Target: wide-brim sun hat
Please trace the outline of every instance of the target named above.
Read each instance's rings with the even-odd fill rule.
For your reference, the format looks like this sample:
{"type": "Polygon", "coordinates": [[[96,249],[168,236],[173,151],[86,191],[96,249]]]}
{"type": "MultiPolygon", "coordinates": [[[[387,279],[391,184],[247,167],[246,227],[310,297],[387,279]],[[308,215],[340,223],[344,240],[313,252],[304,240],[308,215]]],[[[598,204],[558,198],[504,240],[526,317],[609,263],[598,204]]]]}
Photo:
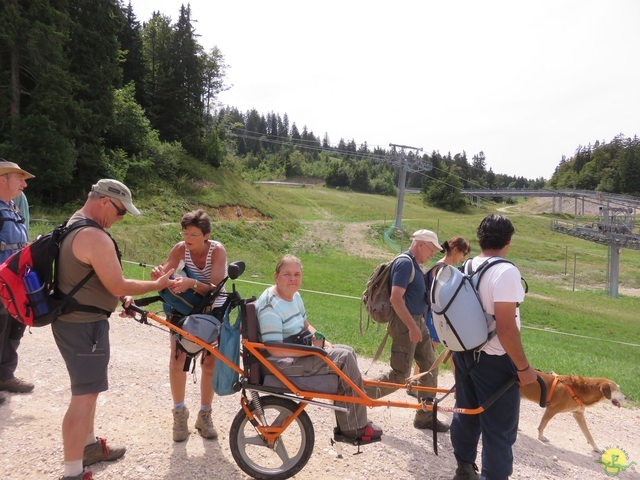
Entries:
{"type": "Polygon", "coordinates": [[[24,170],[17,164],[13,162],[10,162],[1,158],[0,159],[0,176],[9,173],[22,173],[25,177],[25,179],[30,179],[36,177],[34,175],[24,170]]]}

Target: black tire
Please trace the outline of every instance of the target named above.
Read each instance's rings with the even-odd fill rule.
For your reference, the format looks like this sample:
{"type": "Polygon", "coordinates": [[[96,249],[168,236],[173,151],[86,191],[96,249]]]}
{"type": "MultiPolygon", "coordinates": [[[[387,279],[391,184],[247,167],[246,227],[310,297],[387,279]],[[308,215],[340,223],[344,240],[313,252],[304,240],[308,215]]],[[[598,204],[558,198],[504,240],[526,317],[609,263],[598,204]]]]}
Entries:
{"type": "MultiPolygon", "coordinates": [[[[246,473],[254,478],[261,480],[280,480],[289,478],[302,470],[308,461],[313,451],[315,439],[313,425],[306,411],[302,412],[277,440],[275,448],[270,448],[262,439],[256,430],[249,421],[243,410],[239,410],[231,425],[229,438],[231,452],[238,466],[246,473]]],[[[260,397],[267,425],[282,425],[285,419],[298,409],[298,404],[291,400],[273,396],[260,397]]],[[[255,415],[255,408],[251,402],[250,409],[255,415]]]]}

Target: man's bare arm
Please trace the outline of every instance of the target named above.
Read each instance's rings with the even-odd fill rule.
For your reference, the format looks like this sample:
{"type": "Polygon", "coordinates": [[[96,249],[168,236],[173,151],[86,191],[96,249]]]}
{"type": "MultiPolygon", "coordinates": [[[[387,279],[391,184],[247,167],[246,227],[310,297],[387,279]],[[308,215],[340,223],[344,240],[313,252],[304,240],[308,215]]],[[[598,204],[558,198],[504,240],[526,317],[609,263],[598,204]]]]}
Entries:
{"type": "Polygon", "coordinates": [[[92,266],[96,274],[108,291],[115,296],[138,295],[156,290],[160,290],[170,285],[172,281],[168,278],[173,272],[173,268],[156,280],[150,281],[126,279],[123,274],[113,242],[106,233],[96,228],[85,228],[78,232],[73,241],[72,250],[77,259],[92,266]]]}
{"type": "Polygon", "coordinates": [[[534,369],[530,367],[523,348],[520,332],[516,323],[516,310],[517,306],[515,302],[496,302],[494,315],[496,320],[496,327],[497,335],[504,349],[514,363],[518,372],[519,381],[521,385],[535,382],[537,377],[534,369]]]}
{"type": "Polygon", "coordinates": [[[422,333],[420,329],[416,324],[411,314],[407,308],[404,299],[406,289],[398,286],[391,286],[390,302],[396,314],[402,321],[408,329],[410,340],[415,343],[422,341],[422,333]]]}

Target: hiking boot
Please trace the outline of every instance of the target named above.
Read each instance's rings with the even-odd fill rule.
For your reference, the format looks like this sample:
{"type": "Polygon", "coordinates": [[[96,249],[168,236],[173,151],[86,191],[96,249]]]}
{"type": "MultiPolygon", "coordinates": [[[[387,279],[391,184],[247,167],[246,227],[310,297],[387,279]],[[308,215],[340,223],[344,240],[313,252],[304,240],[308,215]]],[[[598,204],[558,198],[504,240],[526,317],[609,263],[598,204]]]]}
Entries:
{"type": "Polygon", "coordinates": [[[85,446],[83,454],[83,467],[88,466],[101,461],[113,461],[118,459],[124,455],[126,451],[126,447],[116,447],[114,448],[108,447],[106,439],[98,437],[95,443],[85,446]]]}
{"type": "MultiPolygon", "coordinates": [[[[415,428],[420,429],[433,429],[433,411],[424,411],[420,410],[416,412],[413,424],[415,428]]],[[[436,419],[436,431],[442,433],[447,432],[450,427],[449,425],[436,419]]]]}
{"type": "Polygon", "coordinates": [[[195,427],[199,432],[202,437],[209,439],[214,439],[218,437],[218,434],[212,422],[212,411],[210,410],[205,411],[200,409],[195,425],[195,427]]]}
{"type": "Polygon", "coordinates": [[[466,463],[458,461],[458,464],[455,475],[452,480],[478,480],[481,478],[478,474],[478,466],[474,463],[466,463]]]}
{"type": "Polygon", "coordinates": [[[14,393],[29,393],[34,389],[34,385],[19,378],[14,377],[4,381],[0,381],[0,390],[9,392],[14,393]]]}
{"type": "Polygon", "coordinates": [[[174,421],[173,426],[173,440],[177,442],[183,441],[187,439],[190,433],[187,422],[189,417],[189,412],[186,406],[183,406],[181,409],[172,409],[174,421]]]}
{"type": "Polygon", "coordinates": [[[75,476],[66,476],[60,477],[60,479],[58,480],[94,480],[94,478],[92,475],[92,471],[87,471],[75,476]]]}

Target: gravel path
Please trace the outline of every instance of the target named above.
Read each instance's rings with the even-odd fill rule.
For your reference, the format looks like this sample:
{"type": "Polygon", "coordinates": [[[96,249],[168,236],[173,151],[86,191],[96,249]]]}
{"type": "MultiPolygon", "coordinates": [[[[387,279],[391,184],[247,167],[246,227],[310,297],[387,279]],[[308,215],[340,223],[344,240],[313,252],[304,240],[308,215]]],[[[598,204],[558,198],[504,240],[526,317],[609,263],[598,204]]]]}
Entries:
{"type": "MultiPolygon", "coordinates": [[[[110,368],[110,391],[100,395],[96,421],[96,433],[116,444],[126,444],[128,451],[124,458],[111,464],[99,463],[91,467],[97,480],[118,479],[230,479],[247,478],[234,462],[228,444],[228,429],[239,408],[238,395],[216,398],[214,402],[214,422],[220,434],[218,441],[205,441],[194,431],[184,443],[174,443],[171,438],[172,416],[167,370],[168,360],[168,333],[113,316],[111,323],[112,358],[110,368]]],[[[49,328],[32,329],[23,339],[18,376],[31,380],[37,386],[32,394],[10,396],[0,410],[0,479],[57,479],[62,472],[61,422],[67,407],[70,393],[67,374],[49,328]]],[[[370,479],[451,479],[456,468],[448,433],[439,436],[439,457],[433,453],[431,432],[412,428],[413,410],[398,408],[378,408],[370,410],[370,418],[386,430],[382,441],[363,448],[363,453],[355,456],[355,447],[343,446],[343,457],[339,459],[330,443],[332,424],[328,410],[310,406],[307,410],[314,424],[316,443],[311,459],[296,479],[370,479]]],[[[538,442],[536,429],[542,409],[526,400],[522,405],[521,428],[515,448],[514,479],[608,479],[601,464],[596,463],[600,456],[592,452],[570,414],[562,414],[553,419],[545,432],[551,444],[538,442]]],[[[601,448],[618,448],[625,452],[629,463],[633,461],[640,463],[640,410],[632,408],[617,409],[611,405],[600,404],[587,411],[587,420],[594,438],[601,448]]],[[[187,390],[187,405],[193,413],[189,423],[192,427],[199,403],[198,387],[190,379],[187,390]]],[[[621,480],[640,479],[640,467],[636,465],[616,476],[621,480]]],[[[451,376],[442,376],[440,385],[451,385],[451,376]]],[[[395,392],[394,397],[400,400],[409,399],[404,392],[395,392]]],[[[364,359],[360,365],[363,372],[368,367],[370,360],[364,359]]],[[[371,371],[385,368],[381,363],[371,371]]]]}

